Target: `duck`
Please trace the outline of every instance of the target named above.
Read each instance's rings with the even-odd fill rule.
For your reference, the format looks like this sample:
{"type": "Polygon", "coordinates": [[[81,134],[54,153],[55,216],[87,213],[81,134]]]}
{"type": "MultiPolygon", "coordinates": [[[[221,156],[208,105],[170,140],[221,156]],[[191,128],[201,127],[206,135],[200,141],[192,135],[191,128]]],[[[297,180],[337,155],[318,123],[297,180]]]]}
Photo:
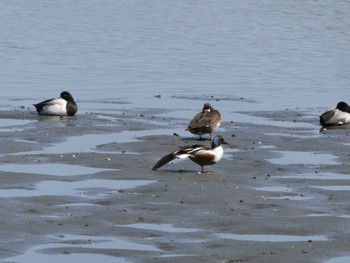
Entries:
{"type": "Polygon", "coordinates": [[[212,141],[210,149],[204,146],[195,144],[191,146],[180,146],[179,149],[164,156],[153,166],[152,170],[155,171],[159,169],[159,168],[175,159],[188,158],[199,165],[201,166],[201,170],[198,174],[204,173],[204,166],[213,165],[222,159],[224,151],[222,145],[227,144],[221,135],[216,135],[212,141]]]}
{"type": "Polygon", "coordinates": [[[332,108],[326,111],[322,114],[320,116],[320,123],[323,127],[332,126],[337,126],[350,123],[350,107],[346,102],[342,101],[340,102],[339,102],[335,108],[332,108]]]}
{"type": "Polygon", "coordinates": [[[210,138],[211,141],[212,139],[212,132],[220,126],[222,118],[221,117],[221,113],[217,110],[212,107],[210,103],[205,103],[201,112],[197,113],[190,122],[186,130],[190,131],[192,134],[199,135],[199,138],[202,139],[202,135],[209,134],[210,138]]]}
{"type": "Polygon", "coordinates": [[[77,105],[74,100],[74,99],[71,94],[67,91],[63,91],[58,98],[49,99],[33,105],[36,109],[39,115],[45,115],[66,116],[74,116],[76,113],[78,109],[77,105]]]}

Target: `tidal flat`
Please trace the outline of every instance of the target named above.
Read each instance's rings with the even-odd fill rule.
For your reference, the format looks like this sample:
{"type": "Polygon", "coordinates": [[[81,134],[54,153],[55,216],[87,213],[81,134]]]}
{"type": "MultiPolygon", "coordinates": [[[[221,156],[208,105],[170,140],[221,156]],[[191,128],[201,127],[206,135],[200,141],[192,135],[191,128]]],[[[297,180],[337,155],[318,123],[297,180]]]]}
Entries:
{"type": "Polygon", "coordinates": [[[189,120],[185,118],[163,116],[161,109],[129,109],[116,114],[88,113],[67,118],[40,116],[22,109],[0,112],[1,153],[0,158],[0,227],[0,262],[97,262],[283,262],[343,262],[335,260],[349,256],[350,209],[348,198],[350,189],[349,162],[349,132],[345,129],[320,131],[317,116],[304,115],[297,111],[240,112],[240,120],[226,118],[215,134],[221,134],[230,145],[225,147],[224,157],[217,165],[205,167],[211,173],[197,174],[199,166],[189,160],[175,161],[154,172],[150,168],[159,158],[183,145],[200,143],[210,145],[210,140],[200,140],[185,130],[189,120]]]}

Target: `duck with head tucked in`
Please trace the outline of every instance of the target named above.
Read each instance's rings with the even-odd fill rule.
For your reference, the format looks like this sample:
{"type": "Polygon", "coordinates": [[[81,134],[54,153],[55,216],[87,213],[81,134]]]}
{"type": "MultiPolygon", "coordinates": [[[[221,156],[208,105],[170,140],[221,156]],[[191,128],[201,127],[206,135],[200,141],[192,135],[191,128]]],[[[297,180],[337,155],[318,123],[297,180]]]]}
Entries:
{"type": "Polygon", "coordinates": [[[202,135],[206,134],[210,134],[210,139],[212,139],[212,132],[216,129],[218,128],[221,123],[221,115],[219,111],[213,108],[210,104],[211,103],[205,103],[201,112],[197,113],[193,118],[188,126],[187,130],[191,132],[192,134],[199,135],[200,139],[202,139],[202,135]]]}
{"type": "Polygon", "coordinates": [[[66,116],[74,116],[78,109],[78,108],[72,96],[69,92],[65,91],[61,92],[60,97],[46,100],[36,104],[33,104],[35,107],[39,115],[45,115],[66,116]]]}
{"type": "Polygon", "coordinates": [[[177,151],[172,152],[166,155],[162,158],[154,165],[152,169],[153,171],[157,170],[164,165],[175,159],[184,158],[188,158],[202,167],[200,173],[204,173],[204,166],[213,165],[222,159],[224,150],[223,152],[222,144],[228,144],[224,140],[222,136],[218,135],[212,141],[211,148],[208,148],[202,145],[196,145],[180,147],[177,151]]]}
{"type": "Polygon", "coordinates": [[[346,102],[340,101],[335,108],[330,109],[323,113],[320,117],[320,124],[324,127],[333,126],[337,126],[350,123],[350,107],[346,102]]]}

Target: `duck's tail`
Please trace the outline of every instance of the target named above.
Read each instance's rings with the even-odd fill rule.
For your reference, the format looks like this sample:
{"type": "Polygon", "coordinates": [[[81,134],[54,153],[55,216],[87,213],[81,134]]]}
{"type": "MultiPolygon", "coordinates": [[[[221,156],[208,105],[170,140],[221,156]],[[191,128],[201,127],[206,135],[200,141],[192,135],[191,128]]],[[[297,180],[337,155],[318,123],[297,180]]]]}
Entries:
{"type": "Polygon", "coordinates": [[[188,157],[188,154],[180,150],[168,154],[163,157],[153,166],[152,170],[155,171],[164,165],[170,162],[175,159],[181,158],[185,158],[188,157]]]}
{"type": "Polygon", "coordinates": [[[323,126],[328,126],[332,124],[331,122],[330,122],[334,115],[334,111],[333,110],[329,110],[325,112],[320,116],[320,124],[323,126]]]}

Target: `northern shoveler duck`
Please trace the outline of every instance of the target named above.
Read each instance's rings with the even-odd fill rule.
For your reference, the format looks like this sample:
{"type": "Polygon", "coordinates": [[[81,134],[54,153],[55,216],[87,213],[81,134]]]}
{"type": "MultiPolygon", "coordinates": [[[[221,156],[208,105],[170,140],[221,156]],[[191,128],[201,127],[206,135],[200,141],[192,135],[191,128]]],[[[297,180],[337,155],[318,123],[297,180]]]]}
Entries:
{"type": "Polygon", "coordinates": [[[330,109],[323,113],[320,117],[320,124],[325,127],[330,126],[336,126],[345,124],[350,123],[350,107],[346,102],[340,101],[335,108],[330,109]]]}
{"type": "Polygon", "coordinates": [[[175,159],[182,158],[188,158],[201,166],[201,172],[199,173],[204,173],[204,166],[216,164],[221,159],[223,155],[223,151],[222,144],[228,144],[224,140],[222,136],[218,135],[212,141],[211,148],[207,148],[202,145],[195,145],[189,146],[179,147],[179,150],[173,152],[166,155],[157,162],[152,169],[154,171],[158,169],[169,162],[175,159]]]}
{"type": "Polygon", "coordinates": [[[213,130],[218,128],[221,122],[221,116],[220,112],[212,107],[209,103],[205,103],[203,107],[202,112],[197,113],[191,121],[186,130],[190,131],[192,134],[199,135],[200,139],[202,139],[202,135],[206,134],[210,134],[210,139],[212,139],[212,134],[213,130]]]}
{"type": "Polygon", "coordinates": [[[61,92],[60,97],[46,100],[36,104],[33,104],[35,107],[39,115],[46,115],[67,116],[74,116],[78,109],[78,108],[72,96],[69,92],[65,91],[61,92]]]}

